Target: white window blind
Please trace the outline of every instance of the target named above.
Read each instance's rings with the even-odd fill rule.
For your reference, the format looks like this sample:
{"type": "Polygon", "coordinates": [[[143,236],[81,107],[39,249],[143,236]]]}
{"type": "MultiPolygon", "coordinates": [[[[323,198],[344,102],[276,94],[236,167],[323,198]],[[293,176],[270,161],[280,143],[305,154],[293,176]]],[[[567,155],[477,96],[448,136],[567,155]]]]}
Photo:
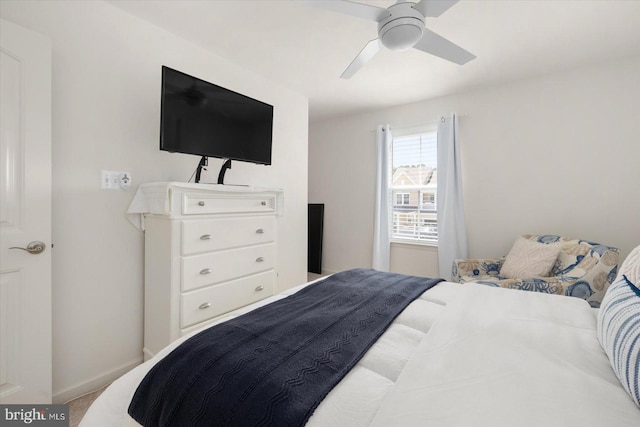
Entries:
{"type": "Polygon", "coordinates": [[[409,241],[417,243],[436,244],[438,240],[436,195],[437,191],[437,133],[434,127],[411,132],[393,129],[393,135],[390,171],[391,175],[390,184],[392,211],[392,231],[391,236],[393,241],[409,241]]]}

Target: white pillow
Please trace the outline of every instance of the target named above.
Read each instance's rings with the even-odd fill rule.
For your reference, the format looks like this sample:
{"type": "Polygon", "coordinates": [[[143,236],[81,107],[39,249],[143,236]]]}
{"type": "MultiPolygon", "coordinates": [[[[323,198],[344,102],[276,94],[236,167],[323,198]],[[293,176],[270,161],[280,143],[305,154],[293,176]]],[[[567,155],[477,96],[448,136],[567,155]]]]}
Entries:
{"type": "Polygon", "coordinates": [[[500,275],[506,278],[515,279],[526,277],[548,277],[548,276],[558,257],[561,247],[557,244],[552,244],[540,243],[526,239],[520,236],[515,242],[512,248],[508,254],[500,270],[500,275]]]}

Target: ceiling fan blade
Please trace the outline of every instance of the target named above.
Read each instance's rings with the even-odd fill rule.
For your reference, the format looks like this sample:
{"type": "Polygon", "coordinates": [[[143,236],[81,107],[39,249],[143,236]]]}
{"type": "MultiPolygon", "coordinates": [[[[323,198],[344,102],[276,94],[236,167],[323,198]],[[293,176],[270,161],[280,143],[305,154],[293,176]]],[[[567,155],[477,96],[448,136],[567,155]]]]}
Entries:
{"type": "Polygon", "coordinates": [[[340,77],[344,79],[348,79],[352,77],[363,65],[374,57],[381,49],[382,45],[379,39],[375,39],[368,42],[365,46],[342,74],[340,77]]]}
{"type": "Polygon", "coordinates": [[[425,28],[422,38],[413,46],[414,48],[442,58],[460,65],[462,65],[476,58],[476,56],[455,44],[435,33],[425,28]]]}
{"type": "Polygon", "coordinates": [[[312,6],[328,10],[353,16],[359,18],[377,22],[390,15],[389,10],[375,6],[344,0],[302,0],[306,3],[312,6]]]}
{"type": "Polygon", "coordinates": [[[437,17],[444,13],[456,3],[459,1],[457,0],[422,0],[412,7],[417,10],[421,12],[425,17],[437,17]]]}

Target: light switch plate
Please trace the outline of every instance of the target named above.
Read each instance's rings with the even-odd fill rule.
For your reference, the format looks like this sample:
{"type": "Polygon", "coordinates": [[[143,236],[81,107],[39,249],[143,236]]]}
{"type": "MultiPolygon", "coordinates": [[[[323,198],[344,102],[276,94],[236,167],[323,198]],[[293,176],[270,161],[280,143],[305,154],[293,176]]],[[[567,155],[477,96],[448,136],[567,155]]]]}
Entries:
{"type": "Polygon", "coordinates": [[[101,170],[101,189],[106,190],[117,190],[128,191],[131,186],[131,176],[129,172],[115,171],[101,170]]]}

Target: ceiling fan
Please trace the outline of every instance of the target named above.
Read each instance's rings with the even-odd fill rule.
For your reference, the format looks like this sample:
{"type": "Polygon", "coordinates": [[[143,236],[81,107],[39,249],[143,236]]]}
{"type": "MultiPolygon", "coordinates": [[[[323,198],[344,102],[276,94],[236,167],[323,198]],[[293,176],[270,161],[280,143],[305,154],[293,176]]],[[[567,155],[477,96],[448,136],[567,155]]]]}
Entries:
{"type": "Polygon", "coordinates": [[[403,0],[399,0],[387,9],[371,5],[345,0],[334,0],[320,1],[304,0],[314,6],[368,20],[378,22],[378,38],[369,41],[343,73],[340,78],[348,79],[354,75],[364,64],[370,60],[381,50],[382,46],[394,51],[401,51],[414,48],[461,65],[473,60],[476,56],[437,34],[425,28],[424,17],[438,17],[455,4],[459,0],[422,0],[417,3],[403,0]]]}

